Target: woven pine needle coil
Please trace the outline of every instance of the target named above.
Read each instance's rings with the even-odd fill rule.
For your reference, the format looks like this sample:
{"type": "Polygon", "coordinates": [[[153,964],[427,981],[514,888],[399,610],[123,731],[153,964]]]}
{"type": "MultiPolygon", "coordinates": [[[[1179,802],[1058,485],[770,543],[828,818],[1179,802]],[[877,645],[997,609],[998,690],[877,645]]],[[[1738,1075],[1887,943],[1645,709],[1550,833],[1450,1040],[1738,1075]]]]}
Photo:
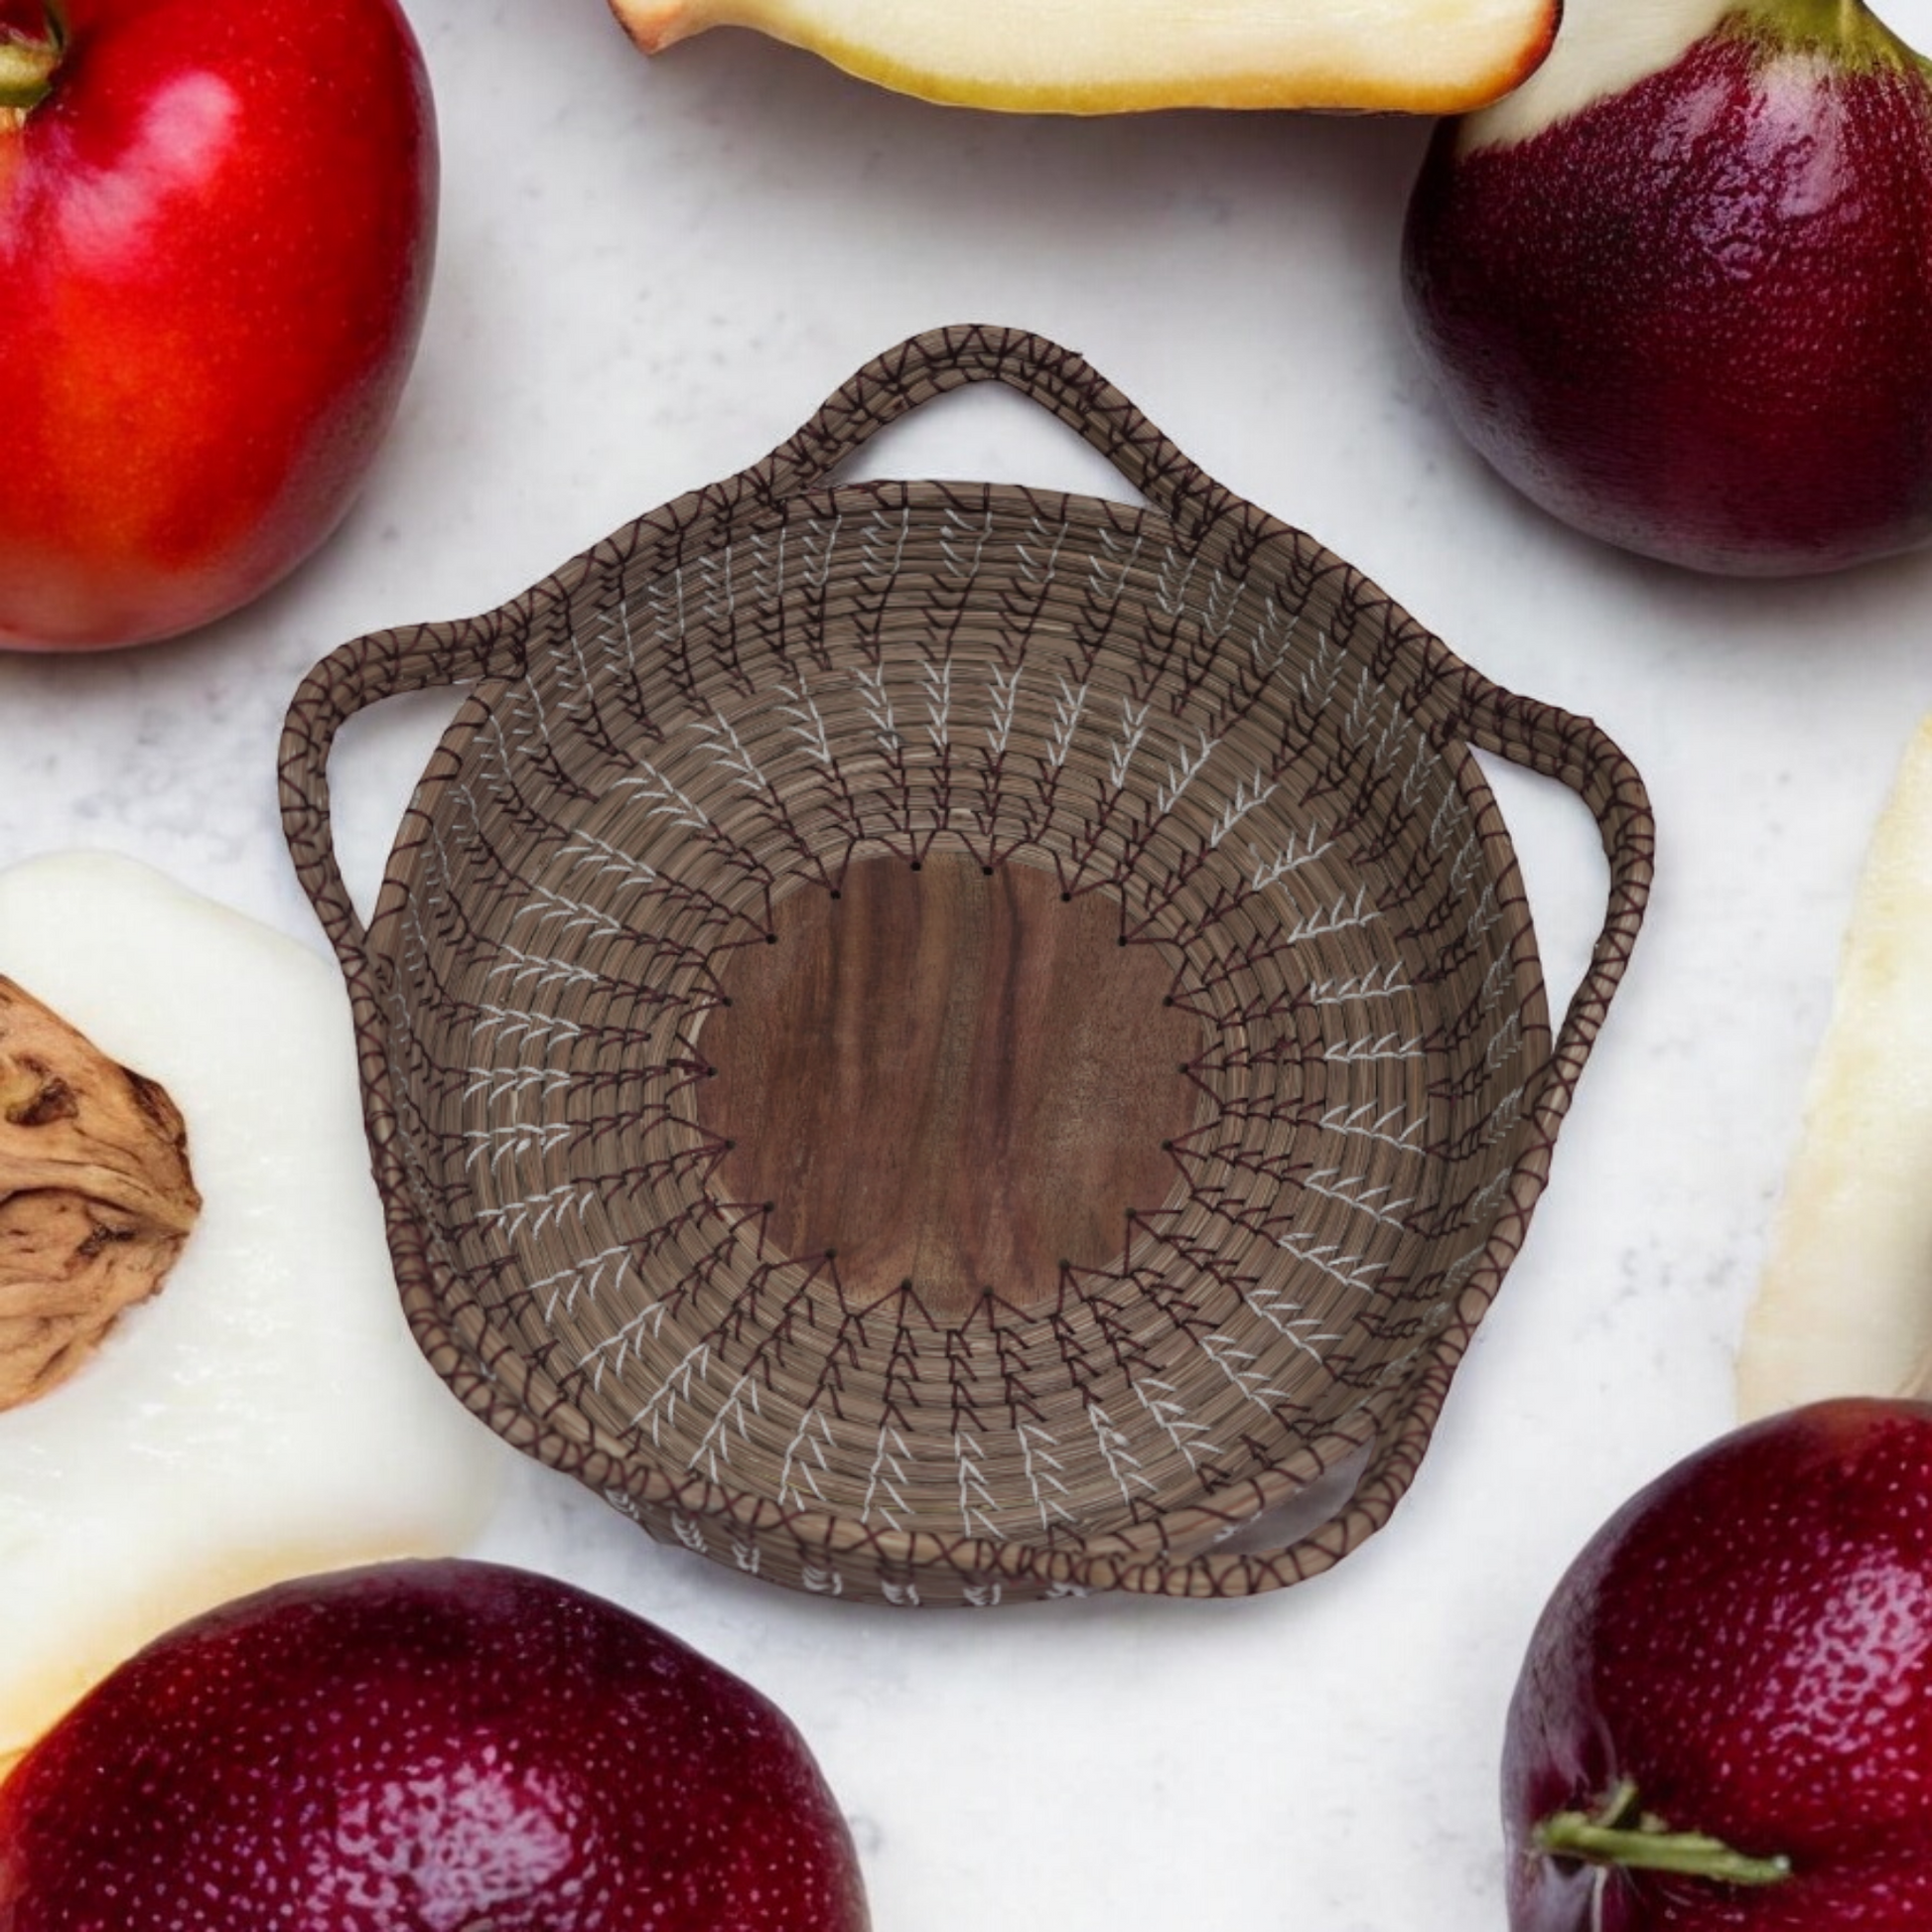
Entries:
{"type": "Polygon", "coordinates": [[[289,848],[348,978],[370,1140],[404,1306],[421,1346],[456,1394],[512,1443],[589,1484],[656,1536],[786,1586],[898,1603],[987,1603],[1104,1588],[1214,1596],[1277,1588],[1327,1568],[1388,1519],[1427,1444],[1453,1369],[1521,1244],[1563,1118],[1635,937],[1650,883],[1651,823],[1638,774],[1594,725],[1493,687],[1346,564],[1207,479],[1081,359],[1033,336],[962,328],[915,339],[865,368],[773,457],[630,524],[492,614],[363,636],[319,663],[291,705],[281,773],[289,848]],[[1146,507],[994,484],[827,482],[880,426],[943,389],[1004,381],[1074,425],[1148,497],[1146,507]],[[1563,780],[1598,817],[1610,899],[1593,959],[1554,1038],[1512,847],[1471,747],[1563,780]],[[366,931],[344,890],[331,845],[326,758],[340,724],[381,696],[451,682],[472,688],[412,801],[366,931]]]}

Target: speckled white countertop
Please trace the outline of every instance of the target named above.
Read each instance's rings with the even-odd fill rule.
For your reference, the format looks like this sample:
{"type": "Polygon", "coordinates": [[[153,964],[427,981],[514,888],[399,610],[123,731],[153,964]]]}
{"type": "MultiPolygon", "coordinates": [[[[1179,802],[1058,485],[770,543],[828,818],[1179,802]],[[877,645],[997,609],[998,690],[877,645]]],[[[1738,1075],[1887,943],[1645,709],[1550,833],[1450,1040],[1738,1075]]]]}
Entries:
{"type": "MultiPolygon", "coordinates": [[[[188,641],[95,659],[0,658],[0,863],[80,844],[128,853],[322,949],[275,817],[275,746],[285,703],[313,660],[363,629],[489,608],[629,516],[761,456],[861,362],[910,332],[956,320],[1024,325],[1083,350],[1213,475],[1347,556],[1497,682],[1597,718],[1644,770],[1661,826],[1658,889],[1632,973],[1584,1084],[1528,1246],[1462,1371],[1420,1478],[1388,1529],[1329,1576],[1263,1601],[1206,1605],[1098,1600],[925,1616],[796,1598],[654,1544],[558,1476],[522,1466],[484,1551],[553,1569],[625,1600],[757,1681],[799,1721],[857,1826],[880,1932],[1110,1932],[1178,1924],[1364,1932],[1491,1932],[1502,1923],[1494,1784],[1502,1711],[1528,1627],[1563,1562],[1615,1501],[1730,1419],[1729,1354],[1762,1250],[1863,843],[1913,722],[1932,706],[1932,555],[1797,586],[1708,582],[1605,552],[1522,506],[1459,446],[1405,339],[1394,269],[1399,220],[1427,128],[1397,120],[1177,115],[1100,123],[984,117],[892,98],[748,35],[719,33],[646,66],[595,0],[408,0],[440,99],[446,168],[442,249],[429,329],[401,419],[357,510],[328,550],[261,605],[188,641]]],[[[953,397],[893,437],[877,468],[1113,489],[1094,458],[1014,397],[953,397]]],[[[371,890],[409,785],[453,706],[440,695],[396,701],[352,728],[337,759],[341,848],[353,885],[371,890]]],[[[1569,795],[1519,779],[1500,791],[1525,855],[1552,983],[1567,989],[1600,911],[1592,830],[1569,795]]],[[[1932,43],[1932,0],[1900,1],[1891,23],[1932,43]]]]}

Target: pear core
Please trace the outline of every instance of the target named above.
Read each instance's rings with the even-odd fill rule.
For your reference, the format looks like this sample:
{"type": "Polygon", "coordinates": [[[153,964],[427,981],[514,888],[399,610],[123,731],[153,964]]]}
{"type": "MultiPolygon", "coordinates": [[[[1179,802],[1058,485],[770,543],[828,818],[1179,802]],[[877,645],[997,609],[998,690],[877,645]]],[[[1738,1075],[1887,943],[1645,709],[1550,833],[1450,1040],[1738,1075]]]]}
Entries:
{"type": "Polygon", "coordinates": [[[162,1086],[113,1061],[54,1011],[0,975],[0,1410],[43,1396],[78,1371],[122,1312],[160,1290],[200,1212],[181,1114],[162,1086]]]}

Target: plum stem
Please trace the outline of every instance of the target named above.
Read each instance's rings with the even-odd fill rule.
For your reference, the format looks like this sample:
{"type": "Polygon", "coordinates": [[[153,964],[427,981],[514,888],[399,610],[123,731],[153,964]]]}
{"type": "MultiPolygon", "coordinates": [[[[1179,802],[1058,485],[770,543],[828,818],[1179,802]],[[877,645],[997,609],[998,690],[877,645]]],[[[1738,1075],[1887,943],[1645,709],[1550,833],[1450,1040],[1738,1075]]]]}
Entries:
{"type": "Polygon", "coordinates": [[[1762,0],[1743,11],[1742,19],[1759,22],[1779,46],[1814,47],[1832,56],[1842,67],[1853,69],[1884,67],[1910,69],[1923,67],[1922,59],[1871,10],[1864,0],[1762,0]]]}
{"type": "Polygon", "coordinates": [[[65,51],[66,37],[61,16],[50,6],[46,12],[44,31],[33,35],[0,24],[0,126],[10,121],[15,125],[51,91],[54,76],[65,51]]]}
{"type": "Polygon", "coordinates": [[[1720,1840],[1704,1834],[1672,1831],[1653,1815],[1638,1812],[1636,1785],[1626,1780],[1617,1785],[1594,1813],[1562,1810],[1539,1822],[1532,1835],[1536,1847],[1550,1856],[1577,1860],[1593,1864],[1669,1871],[1735,1885],[1753,1886],[1778,1882],[1790,1875],[1790,1861],[1782,1855],[1758,1857],[1740,1853],[1720,1840]]]}

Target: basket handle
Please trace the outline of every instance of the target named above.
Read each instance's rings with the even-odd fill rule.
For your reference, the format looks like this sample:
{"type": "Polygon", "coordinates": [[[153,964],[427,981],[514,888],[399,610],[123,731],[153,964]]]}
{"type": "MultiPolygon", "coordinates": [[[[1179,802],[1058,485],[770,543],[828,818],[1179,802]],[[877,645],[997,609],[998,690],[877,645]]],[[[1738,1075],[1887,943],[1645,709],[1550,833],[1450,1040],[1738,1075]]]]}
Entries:
{"type": "MultiPolygon", "coordinates": [[[[1074,429],[1173,520],[1192,530],[1240,505],[1079,355],[1034,334],[988,326],[957,326],[913,337],[860,368],[786,443],[739,475],[674,506],[729,514],[746,493],[774,506],[812,488],[886,426],[938,394],[975,382],[998,381],[1028,396],[1074,429]]],[[[426,624],[372,633],[341,646],[315,666],[300,684],[286,716],[280,755],[280,811],[297,876],[345,966],[362,963],[366,936],[341,876],[331,830],[327,762],[336,735],[350,716],[385,697],[487,677],[520,675],[524,667],[520,627],[500,611],[459,623],[426,624]]],[[[666,532],[674,537],[681,519],[671,517],[666,532]]]]}
{"type": "Polygon", "coordinates": [[[353,979],[366,963],[366,936],[342,875],[334,841],[328,773],[329,757],[342,726],[356,713],[388,697],[521,672],[523,632],[506,611],[460,621],[409,626],[370,633],[339,646],[314,666],[300,683],[286,713],[279,751],[279,803],[284,832],[296,874],[346,973],[353,979]]]}
{"type": "Polygon", "coordinates": [[[913,336],[862,367],[783,445],[743,475],[752,491],[772,503],[813,489],[884,428],[938,395],[978,382],[997,381],[1027,397],[1062,421],[1115,466],[1124,479],[1186,533],[1195,536],[1208,522],[1246,506],[1187,457],[1082,356],[1035,334],[988,325],[961,325],[913,336]]]}
{"type": "Polygon", "coordinates": [[[1654,875],[1655,827],[1647,791],[1635,765],[1592,720],[1505,691],[1445,652],[1447,704],[1442,729],[1453,738],[1569,786],[1595,819],[1608,870],[1605,912],[1585,973],[1571,997],[1531,1112],[1545,1177],[1555,1137],[1627,966],[1647,905],[1654,875]]]}
{"type": "MultiPolygon", "coordinates": [[[[1646,789],[1635,766],[1593,721],[1516,695],[1490,683],[1439,644],[1433,646],[1433,689],[1422,707],[1440,741],[1486,751],[1576,790],[1596,821],[1608,869],[1606,914],[1526,1110],[1527,1134],[1484,1257],[1463,1285],[1449,1319],[1408,1392],[1408,1406],[1398,1427],[1378,1433],[1369,1460],[1343,1507],[1317,1529],[1283,1548],[1253,1553],[1209,1552],[1184,1559],[1037,1554],[1027,1564],[1039,1581],[1056,1585],[1193,1597],[1248,1595],[1294,1584],[1328,1569],[1384,1525],[1412,1481],[1446,1400],[1450,1378],[1527,1231],[1530,1216],[1548,1181],[1557,1135],[1631,956],[1654,880],[1655,829],[1646,789]]],[[[1253,1519],[1237,1506],[1228,1512],[1229,1535],[1253,1519]]]]}
{"type": "MultiPolygon", "coordinates": [[[[1207,475],[1081,355],[1036,335],[991,325],[942,328],[909,339],[861,368],[788,441],[743,475],[746,485],[773,502],[812,489],[882,429],[931,398],[974,382],[998,381],[1035,401],[1077,432],[1172,520],[1192,534],[1224,515],[1256,517],[1252,507],[1207,475]]],[[[1610,871],[1607,910],[1588,968],[1571,1001],[1539,1093],[1535,1122],[1554,1136],[1625,968],[1648,897],[1654,859],[1654,824],[1641,776],[1595,723],[1497,687],[1432,639],[1425,697],[1417,705],[1440,739],[1485,750],[1577,790],[1597,821],[1610,871]]]]}

